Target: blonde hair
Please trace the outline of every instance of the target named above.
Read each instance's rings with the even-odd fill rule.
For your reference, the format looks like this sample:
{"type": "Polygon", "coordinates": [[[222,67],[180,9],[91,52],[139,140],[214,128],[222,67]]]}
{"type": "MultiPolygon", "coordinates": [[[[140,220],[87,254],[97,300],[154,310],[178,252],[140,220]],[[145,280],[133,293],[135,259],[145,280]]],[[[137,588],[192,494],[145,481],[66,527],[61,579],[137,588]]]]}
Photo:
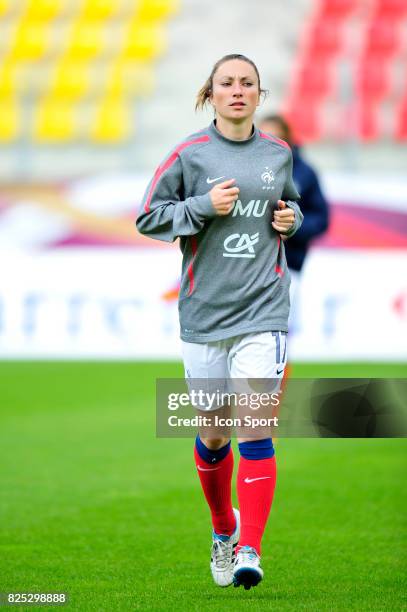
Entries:
{"type": "Polygon", "coordinates": [[[259,94],[264,96],[268,94],[267,90],[262,89],[260,83],[260,76],[257,67],[253,61],[241,54],[231,54],[224,56],[215,63],[209,77],[199,91],[196,99],[195,110],[203,110],[209,99],[212,93],[213,87],[213,77],[220,66],[224,63],[231,60],[240,60],[249,63],[254,69],[258,79],[259,87],[259,94]]]}

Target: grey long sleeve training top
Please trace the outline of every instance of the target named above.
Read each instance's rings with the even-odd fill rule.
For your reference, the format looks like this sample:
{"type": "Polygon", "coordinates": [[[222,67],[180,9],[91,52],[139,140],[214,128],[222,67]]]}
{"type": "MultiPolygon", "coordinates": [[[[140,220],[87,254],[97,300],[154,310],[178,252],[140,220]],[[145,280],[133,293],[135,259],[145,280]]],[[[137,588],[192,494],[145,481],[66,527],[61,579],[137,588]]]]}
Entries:
{"type": "Polygon", "coordinates": [[[286,331],[289,311],[289,278],[283,242],[271,225],[272,214],[280,198],[295,211],[295,223],[289,235],[293,235],[301,225],[303,216],[295,201],[300,198],[292,179],[292,153],[287,143],[255,129],[250,138],[243,141],[230,140],[222,135],[213,123],[208,127],[192,135],[176,147],[157,169],[145,193],[137,223],[138,231],[155,239],[172,242],[179,237],[183,258],[179,305],[181,337],[186,342],[204,343],[220,340],[242,334],[266,331],[286,331]],[[240,193],[232,211],[226,216],[217,216],[211,202],[209,192],[215,184],[235,177],[240,193]]]}

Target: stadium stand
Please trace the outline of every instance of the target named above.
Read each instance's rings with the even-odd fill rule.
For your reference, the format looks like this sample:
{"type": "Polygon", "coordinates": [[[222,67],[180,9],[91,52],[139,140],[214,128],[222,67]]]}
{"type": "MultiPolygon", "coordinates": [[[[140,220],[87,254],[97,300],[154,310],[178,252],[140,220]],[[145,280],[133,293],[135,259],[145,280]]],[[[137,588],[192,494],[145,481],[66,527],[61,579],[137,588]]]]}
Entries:
{"type": "MultiPolygon", "coordinates": [[[[255,5],[239,0],[233,3],[210,0],[203,4],[196,0],[20,0],[0,0],[0,148],[15,159],[14,172],[19,175],[22,148],[26,165],[21,172],[35,174],[37,162],[45,173],[55,144],[54,168],[60,166],[60,174],[82,172],[95,167],[105,154],[107,164],[134,166],[150,171],[161,157],[183,134],[193,132],[212,118],[212,112],[193,115],[194,98],[212,63],[230,51],[244,52],[256,61],[262,74],[263,86],[271,92],[260,112],[282,110],[294,124],[297,136],[311,147],[322,166],[334,158],[337,165],[340,147],[348,142],[357,142],[361,152],[364,146],[373,161],[372,145],[382,148],[406,141],[407,0],[293,0],[289,2],[258,0],[255,5]],[[69,158],[68,165],[64,157],[65,149],[69,158]]],[[[0,178],[7,170],[0,169],[0,178]]]]}
{"type": "Polygon", "coordinates": [[[34,144],[94,141],[99,144],[124,143],[134,136],[134,125],[131,111],[140,96],[152,93],[154,86],[154,62],[166,49],[165,25],[168,18],[178,11],[178,0],[16,0],[12,2],[0,0],[0,87],[2,115],[0,126],[0,141],[9,143],[33,140],[34,144]]]}
{"type": "Polygon", "coordinates": [[[335,106],[336,111],[353,118],[349,125],[348,137],[355,137],[363,142],[368,142],[391,138],[393,134],[389,126],[394,123],[397,112],[397,138],[402,139],[402,114],[395,89],[394,75],[399,65],[406,79],[407,4],[406,0],[320,0],[315,3],[315,9],[305,24],[284,106],[285,113],[292,119],[297,136],[301,141],[334,140],[338,139],[338,131],[333,122],[323,120],[330,107],[335,106]],[[301,96],[303,109],[301,113],[295,108],[301,96]],[[309,112],[313,129],[309,127],[304,116],[309,112]],[[339,78],[341,73],[346,78],[339,78]]]}

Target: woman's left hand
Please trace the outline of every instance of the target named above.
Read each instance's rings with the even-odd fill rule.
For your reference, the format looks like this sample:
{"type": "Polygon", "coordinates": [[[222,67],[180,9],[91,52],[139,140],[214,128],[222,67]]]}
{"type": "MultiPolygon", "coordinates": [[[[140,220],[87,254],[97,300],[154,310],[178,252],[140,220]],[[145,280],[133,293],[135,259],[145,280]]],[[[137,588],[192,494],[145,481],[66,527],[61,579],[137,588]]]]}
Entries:
{"type": "Polygon", "coordinates": [[[284,234],[288,232],[292,227],[294,223],[295,219],[295,214],[294,210],[288,207],[284,201],[278,200],[278,206],[279,210],[274,211],[273,216],[272,226],[278,233],[284,234]]]}

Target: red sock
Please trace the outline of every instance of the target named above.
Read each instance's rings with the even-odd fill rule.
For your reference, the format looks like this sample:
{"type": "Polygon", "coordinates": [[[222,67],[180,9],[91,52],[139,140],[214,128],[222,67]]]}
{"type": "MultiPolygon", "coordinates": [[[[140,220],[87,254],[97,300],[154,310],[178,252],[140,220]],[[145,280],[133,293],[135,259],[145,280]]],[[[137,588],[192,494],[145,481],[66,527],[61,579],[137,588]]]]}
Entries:
{"type": "Polygon", "coordinates": [[[276,481],[276,467],[275,456],[270,458],[255,460],[240,457],[237,481],[237,490],[239,503],[241,522],[241,531],[238,549],[244,546],[254,547],[260,556],[261,552],[261,541],[270,511],[274,493],[276,481]]]}
{"type": "Polygon", "coordinates": [[[233,453],[231,448],[226,456],[219,462],[212,464],[208,463],[201,458],[195,446],[194,453],[195,461],[202,488],[211,512],[213,528],[217,534],[231,535],[235,529],[236,525],[236,521],[233,511],[231,493],[231,483],[233,471],[233,453]]]}

